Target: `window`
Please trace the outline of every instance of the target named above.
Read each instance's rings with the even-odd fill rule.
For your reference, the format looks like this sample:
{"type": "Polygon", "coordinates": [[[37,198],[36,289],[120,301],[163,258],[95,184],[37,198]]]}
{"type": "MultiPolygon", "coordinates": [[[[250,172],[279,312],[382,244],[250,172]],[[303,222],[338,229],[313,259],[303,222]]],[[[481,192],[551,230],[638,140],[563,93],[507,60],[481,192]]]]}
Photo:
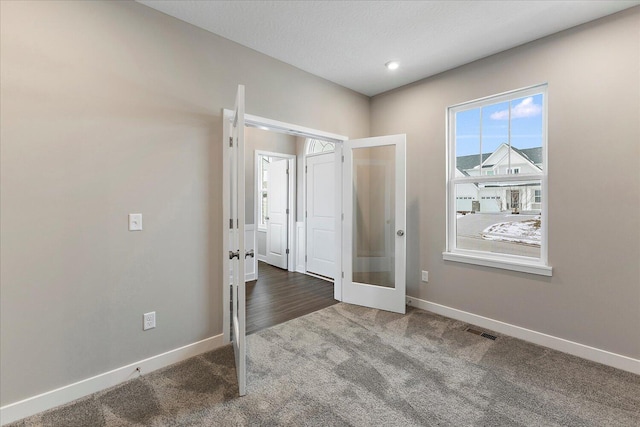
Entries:
{"type": "Polygon", "coordinates": [[[306,154],[317,154],[331,152],[335,151],[335,143],[314,139],[307,139],[307,149],[306,154]]]}
{"type": "Polygon", "coordinates": [[[268,212],[268,200],[267,196],[268,186],[268,172],[266,166],[271,162],[272,158],[266,156],[258,155],[259,165],[260,187],[258,191],[259,199],[259,203],[258,207],[259,213],[259,221],[258,225],[259,229],[266,229],[266,219],[268,212]]]}
{"type": "Polygon", "coordinates": [[[550,276],[552,269],[547,264],[547,242],[546,191],[542,191],[547,185],[546,133],[547,85],[539,85],[453,106],[448,108],[447,150],[448,156],[447,201],[447,250],[442,254],[445,260],[463,262],[550,276]],[[460,197],[473,194],[473,204],[460,203],[460,197]]]}

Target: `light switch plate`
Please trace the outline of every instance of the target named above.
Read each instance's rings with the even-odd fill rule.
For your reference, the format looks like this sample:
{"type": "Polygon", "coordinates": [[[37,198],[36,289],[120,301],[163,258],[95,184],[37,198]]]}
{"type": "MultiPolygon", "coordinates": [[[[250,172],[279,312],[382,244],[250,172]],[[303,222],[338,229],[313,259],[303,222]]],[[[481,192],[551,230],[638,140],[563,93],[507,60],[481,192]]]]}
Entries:
{"type": "Polygon", "coordinates": [[[428,271],[422,271],[422,273],[421,278],[423,282],[428,282],[428,271]]]}
{"type": "Polygon", "coordinates": [[[136,214],[129,214],[129,231],[141,231],[142,229],[142,216],[141,212],[136,214]]]}

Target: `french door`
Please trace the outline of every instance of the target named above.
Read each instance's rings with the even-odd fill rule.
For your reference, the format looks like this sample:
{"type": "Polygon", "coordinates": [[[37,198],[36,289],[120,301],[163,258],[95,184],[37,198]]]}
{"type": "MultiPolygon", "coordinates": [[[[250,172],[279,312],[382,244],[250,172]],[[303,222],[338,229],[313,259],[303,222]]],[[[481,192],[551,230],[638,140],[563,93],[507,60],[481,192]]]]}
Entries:
{"type": "MultiPolygon", "coordinates": [[[[336,194],[336,202],[343,206],[336,206],[336,238],[341,235],[341,244],[336,243],[336,260],[341,260],[342,268],[336,278],[336,298],[348,303],[401,313],[405,312],[406,289],[405,278],[405,263],[406,182],[405,174],[406,150],[405,135],[398,135],[352,140],[339,136],[311,130],[314,134],[331,136],[334,140],[343,141],[342,174],[336,174],[336,180],[342,179],[342,197],[336,194]]],[[[225,110],[223,164],[223,197],[229,207],[224,209],[225,232],[229,237],[223,241],[223,277],[226,283],[223,292],[223,319],[226,326],[223,335],[233,343],[240,396],[246,395],[245,266],[246,249],[245,244],[245,150],[244,137],[245,117],[253,126],[257,123],[280,129],[295,129],[300,127],[245,115],[244,100],[244,86],[239,84],[234,111],[225,110]]],[[[336,167],[340,164],[340,157],[336,156],[336,167]]],[[[337,180],[336,191],[340,192],[340,184],[337,180]]]]}
{"type": "Polygon", "coordinates": [[[406,238],[405,234],[406,214],[406,180],[405,176],[406,162],[406,135],[393,135],[345,141],[343,147],[343,206],[344,212],[342,245],[343,273],[342,292],[343,302],[401,313],[405,314],[406,300],[406,278],[405,274],[406,238]]]}
{"type": "Polygon", "coordinates": [[[225,286],[231,292],[225,292],[225,303],[227,307],[231,306],[231,329],[230,333],[234,351],[239,391],[240,396],[246,395],[246,331],[245,322],[246,318],[245,307],[245,256],[245,199],[244,134],[245,121],[244,94],[244,86],[239,85],[237,91],[236,102],[230,122],[225,122],[224,126],[230,126],[227,133],[229,140],[224,143],[224,165],[223,178],[224,192],[229,204],[228,221],[225,225],[229,227],[227,253],[223,253],[223,261],[226,266],[224,277],[229,279],[229,284],[225,286]]]}

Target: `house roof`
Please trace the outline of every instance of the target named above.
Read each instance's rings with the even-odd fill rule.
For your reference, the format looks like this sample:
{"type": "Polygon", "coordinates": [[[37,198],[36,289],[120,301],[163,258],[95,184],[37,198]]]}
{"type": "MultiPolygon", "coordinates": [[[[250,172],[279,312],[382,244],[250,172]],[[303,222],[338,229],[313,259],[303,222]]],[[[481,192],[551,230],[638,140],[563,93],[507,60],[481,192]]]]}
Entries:
{"type": "MultiPolygon", "coordinates": [[[[459,156],[456,160],[456,168],[462,171],[472,169],[480,164],[480,156],[476,154],[475,155],[459,156]]],[[[482,162],[483,162],[493,153],[482,153],[482,162]]]]}
{"type": "Polygon", "coordinates": [[[542,163],[543,159],[542,158],[542,148],[540,147],[525,149],[519,149],[515,147],[510,147],[515,151],[533,163],[537,165],[542,163]]]}
{"type": "MultiPolygon", "coordinates": [[[[526,159],[535,165],[542,164],[542,148],[540,147],[524,149],[519,149],[512,146],[512,149],[526,159]]],[[[480,156],[476,154],[476,155],[459,156],[456,160],[456,168],[463,172],[476,167],[480,164],[480,156]]],[[[482,163],[483,163],[494,153],[482,153],[482,163]]],[[[490,165],[484,165],[481,167],[487,167],[490,165]]]]}

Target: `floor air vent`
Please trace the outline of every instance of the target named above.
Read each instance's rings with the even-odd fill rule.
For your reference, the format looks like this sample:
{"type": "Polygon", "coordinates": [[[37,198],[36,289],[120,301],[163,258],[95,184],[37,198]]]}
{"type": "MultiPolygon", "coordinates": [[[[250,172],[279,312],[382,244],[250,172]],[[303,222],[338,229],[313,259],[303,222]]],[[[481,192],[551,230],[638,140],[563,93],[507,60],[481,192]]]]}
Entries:
{"type": "Polygon", "coordinates": [[[495,340],[496,340],[497,337],[493,335],[489,334],[485,332],[479,331],[471,328],[467,328],[466,331],[483,337],[488,339],[495,340]]]}

